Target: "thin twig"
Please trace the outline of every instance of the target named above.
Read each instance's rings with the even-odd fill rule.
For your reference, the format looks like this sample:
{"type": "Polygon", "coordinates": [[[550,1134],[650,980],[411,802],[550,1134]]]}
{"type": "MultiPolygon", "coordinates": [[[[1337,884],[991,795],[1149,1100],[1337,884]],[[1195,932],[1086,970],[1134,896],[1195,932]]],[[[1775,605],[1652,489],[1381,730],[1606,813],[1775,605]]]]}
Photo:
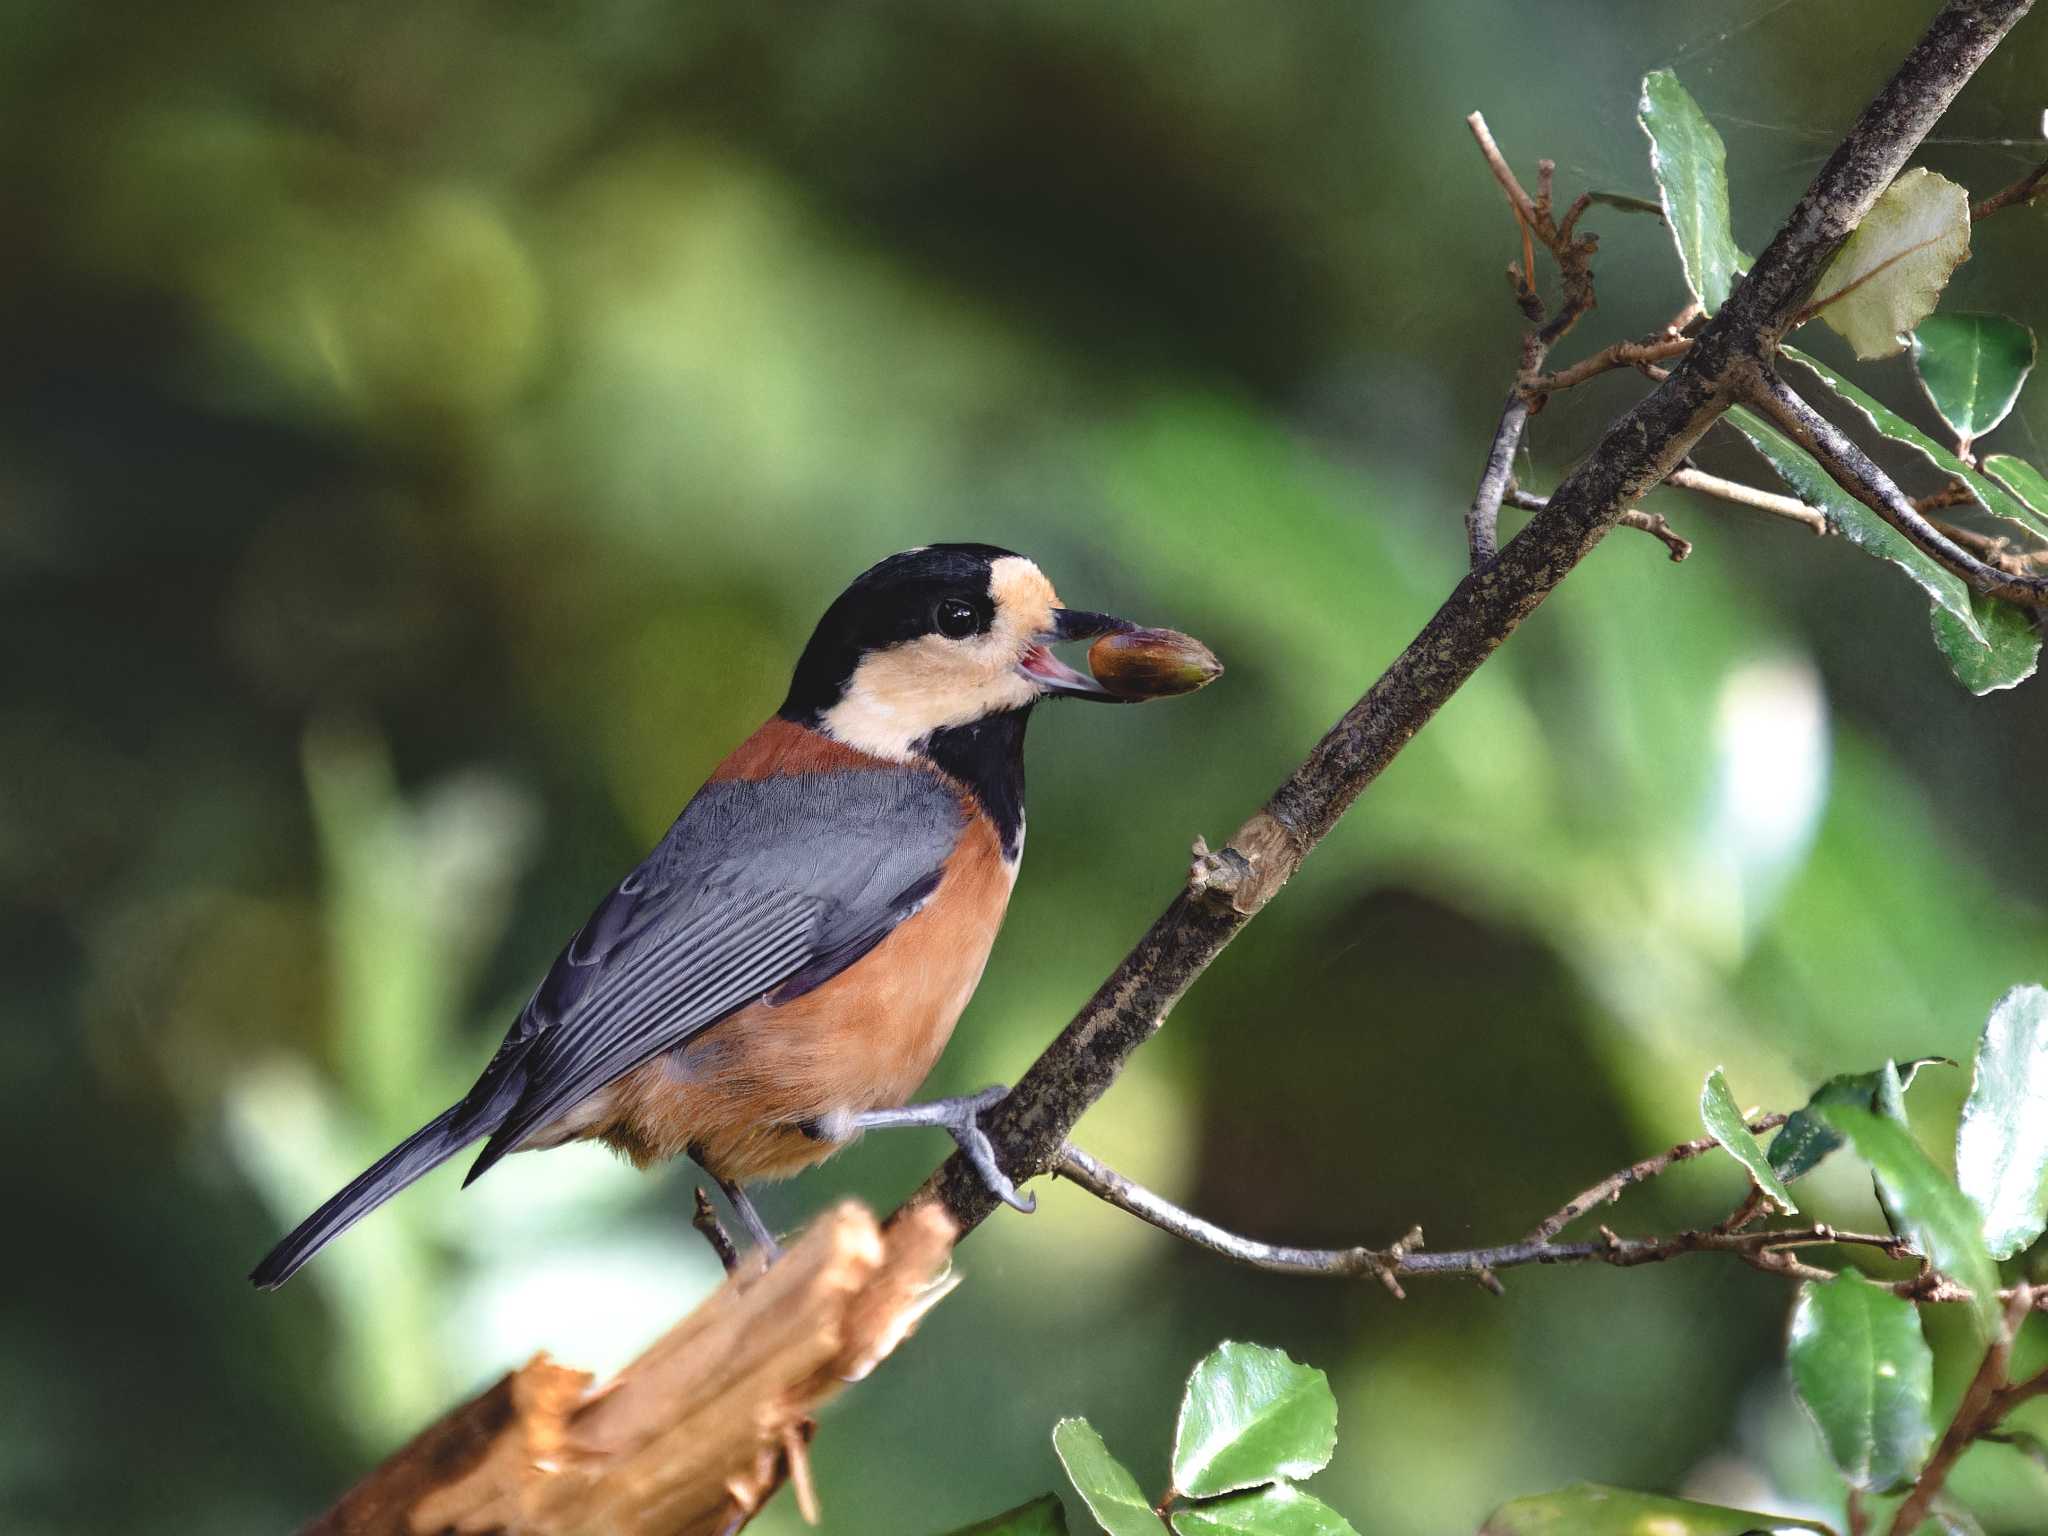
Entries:
{"type": "Polygon", "coordinates": [[[1525,394],[1541,396],[1573,387],[1601,374],[1620,368],[1640,368],[1681,355],[1693,345],[1689,337],[1668,336],[1616,342],[1563,369],[1534,377],[1522,388],[1525,394]]]}
{"type": "Polygon", "coordinates": [[[1980,1367],[1971,1380],[1942,1439],[1893,1517],[1890,1536],[1909,1536],[1918,1531],[1962,1453],[1987,1431],[1995,1430],[2008,1413],[2036,1391],[2040,1378],[2015,1388],[2009,1384],[2008,1375],[2012,1350],[2019,1329],[2036,1304],[2036,1294],[2023,1284],[2010,1291],[1999,1332],[1990,1342],[1980,1367]]]}
{"type": "Polygon", "coordinates": [[[2009,206],[2030,201],[2048,186],[2048,160],[2044,162],[2004,189],[1973,205],[1971,212],[1973,222],[1982,220],[2009,206]]]}
{"type": "Polygon", "coordinates": [[[1967,486],[1956,480],[1952,480],[1938,491],[1911,499],[1914,507],[1923,513],[1950,508],[1976,505],[1976,497],[1967,486]]]}
{"type": "Polygon", "coordinates": [[[1513,476],[1513,464],[1529,414],[1528,399],[1518,389],[1511,392],[1503,408],[1466,521],[1469,558],[1474,570],[1491,563],[1498,551],[1498,516],[1513,476]]]}
{"type": "Polygon", "coordinates": [[[1928,521],[1898,487],[1847,435],[1803,400],[1776,373],[1760,368],[1738,382],[1743,398],[1765,414],[1800,447],[1810,454],[1844,490],[1865,504],[1934,561],[1979,592],[2031,607],[2048,605],[2048,578],[2010,573],[1980,561],[1928,521]]]}
{"type": "MultiPolygon", "coordinates": [[[[1661,514],[1651,514],[1635,508],[1625,510],[1618,521],[1619,525],[1648,533],[1665,544],[1673,563],[1683,561],[1692,553],[1693,544],[1675,531],[1661,514]]],[[[1540,512],[1548,506],[1548,498],[1513,487],[1504,498],[1504,502],[1521,510],[1540,512]]]]}
{"type": "Polygon", "coordinates": [[[1827,535],[1829,527],[1824,513],[1802,501],[1688,467],[1680,467],[1667,478],[1667,484],[1800,523],[1817,535],[1827,535]]]}
{"type": "MultiPolygon", "coordinates": [[[[1673,1166],[1713,1150],[1718,1144],[1710,1135],[1680,1143],[1654,1156],[1643,1159],[1610,1175],[1582,1192],[1536,1225],[1529,1234],[1529,1241],[1541,1243],[1553,1238],[1573,1221],[1598,1205],[1615,1203],[1626,1189],[1661,1174],[1673,1166]]],[[[1750,1133],[1758,1135],[1781,1126],[1789,1116],[1774,1113],[1749,1124],[1750,1133]]]]}
{"type": "MultiPolygon", "coordinates": [[[[1055,1157],[1052,1171],[1110,1205],[1192,1245],[1261,1271],[1309,1277],[1375,1279],[1399,1300],[1405,1296],[1400,1280],[1426,1276],[1468,1277],[1498,1291],[1497,1271],[1535,1265],[1599,1264],[1628,1269],[1698,1253],[1731,1253],[1759,1270],[1797,1280],[1830,1280],[1836,1272],[1797,1260],[1797,1251],[1826,1246],[1865,1248],[1895,1260],[1912,1257],[1907,1240],[1892,1234],[1842,1231],[1828,1224],[1740,1231],[1731,1218],[1715,1226],[1644,1238],[1622,1237],[1603,1225],[1598,1238],[1570,1241],[1532,1236],[1517,1242],[1463,1250],[1428,1250],[1418,1227],[1390,1247],[1309,1248],[1263,1242],[1225,1229],[1179,1206],[1069,1143],[1055,1157]]],[[[1687,1143],[1620,1172],[1565,1208],[1572,1209],[1601,1189],[1619,1190],[1679,1160],[1698,1153],[1687,1143]]],[[[1886,1285],[1893,1293],[1920,1302],[1953,1303],[1969,1300],[1969,1291],[1943,1279],[1932,1285],[1918,1276],[1886,1285]]],[[[2048,1293],[2017,1288],[2000,1294],[2022,1309],[2048,1305],[2048,1293]]]]}
{"type": "Polygon", "coordinates": [[[1931,524],[1942,534],[1986,564],[2012,575],[2025,576],[2039,574],[2048,560],[2048,549],[2022,550],[2007,537],[1989,534],[1938,519],[1930,519],[1931,524]]]}
{"type": "Polygon", "coordinates": [[[1586,199],[1576,201],[1562,226],[1552,219],[1555,162],[1539,161],[1537,195],[1532,199],[1507,164],[1481,113],[1474,112],[1465,119],[1491,172],[1507,196],[1522,241],[1521,265],[1508,269],[1518,305],[1531,325],[1524,336],[1516,386],[1504,405],[1466,521],[1469,566],[1476,571],[1491,563],[1498,550],[1498,517],[1529,416],[1542,406],[1543,392],[1532,388],[1551,349],[1596,302],[1590,264],[1598,240],[1572,234],[1586,199]],[[1550,316],[1535,285],[1534,242],[1540,240],[1558,267],[1563,292],[1557,314],[1550,316]]]}
{"type": "Polygon", "coordinates": [[[1511,206],[1520,219],[1533,229],[1537,224],[1537,212],[1534,202],[1520,184],[1493,137],[1482,113],[1475,111],[1467,115],[1465,120],[1489,168],[1507,196],[1511,206]]]}

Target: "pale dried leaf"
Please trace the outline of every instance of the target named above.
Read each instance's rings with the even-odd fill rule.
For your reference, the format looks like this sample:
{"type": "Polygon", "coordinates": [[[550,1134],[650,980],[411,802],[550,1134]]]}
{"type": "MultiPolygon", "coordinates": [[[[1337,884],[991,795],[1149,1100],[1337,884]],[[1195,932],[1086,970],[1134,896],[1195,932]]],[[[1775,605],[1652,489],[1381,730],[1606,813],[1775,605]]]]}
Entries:
{"type": "Polygon", "coordinates": [[[1933,311],[1954,269],[1970,256],[1970,205],[1966,189],[1923,167],[1915,167],[1894,181],[1847,240],[1820,280],[1807,312],[1821,315],[1865,360],[1894,355],[1906,348],[1912,331],[1933,311]]]}

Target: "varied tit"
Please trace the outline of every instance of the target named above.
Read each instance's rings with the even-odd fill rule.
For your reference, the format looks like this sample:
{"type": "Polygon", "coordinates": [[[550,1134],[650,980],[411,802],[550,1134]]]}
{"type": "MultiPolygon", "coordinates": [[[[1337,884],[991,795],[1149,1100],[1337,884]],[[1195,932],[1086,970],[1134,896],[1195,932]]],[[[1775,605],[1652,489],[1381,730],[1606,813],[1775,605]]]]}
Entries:
{"type": "Polygon", "coordinates": [[[1025,833],[1022,744],[1032,707],[1049,696],[1118,702],[1118,696],[1052,656],[1050,644],[1130,631],[1125,620],[1066,608],[1032,561],[990,545],[947,544],[906,551],[867,570],[827,609],[799,662],[782,708],[719,766],[650,854],[606,897],[557,959],[468,1094],[377,1162],[288,1235],[251,1273],[254,1284],[274,1288],[364,1214],[474,1142],[488,1138],[465,1183],[510,1153],[592,1138],[642,1165],[687,1153],[720,1184],[757,1241],[772,1253],[774,1242],[739,1183],[788,1175],[825,1158],[867,1129],[920,1124],[948,1129],[993,1191],[1018,1209],[1032,1208],[1000,1171],[976,1118],[1003,1090],[911,1105],[980,979],[1015,881],[1025,833]]]}

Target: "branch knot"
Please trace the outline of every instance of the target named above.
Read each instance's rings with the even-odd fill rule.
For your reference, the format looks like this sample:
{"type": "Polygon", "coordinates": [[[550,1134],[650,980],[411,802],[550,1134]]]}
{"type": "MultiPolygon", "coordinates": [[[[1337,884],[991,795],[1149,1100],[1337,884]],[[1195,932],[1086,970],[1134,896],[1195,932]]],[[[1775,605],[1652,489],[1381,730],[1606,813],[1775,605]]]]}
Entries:
{"type": "Polygon", "coordinates": [[[1190,898],[1249,916],[1262,908],[1284,885],[1300,863],[1304,851],[1283,823],[1264,809],[1245,822],[1222,849],[1212,851],[1204,838],[1197,836],[1192,847],[1187,887],[1190,898]]]}

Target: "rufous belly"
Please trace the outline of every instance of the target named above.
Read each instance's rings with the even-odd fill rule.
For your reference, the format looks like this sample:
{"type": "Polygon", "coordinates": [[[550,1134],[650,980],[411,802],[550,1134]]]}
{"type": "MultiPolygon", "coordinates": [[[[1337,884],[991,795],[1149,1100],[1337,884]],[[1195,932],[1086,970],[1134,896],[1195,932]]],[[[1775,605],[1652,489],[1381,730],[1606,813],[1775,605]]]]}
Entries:
{"type": "Polygon", "coordinates": [[[1016,866],[1004,863],[995,833],[984,817],[974,816],[931,899],[869,954],[816,989],[778,1007],[759,1002],[720,1022],[686,1045],[640,1066],[601,1092],[574,1114],[582,1136],[602,1139],[641,1165],[689,1152],[720,1177],[738,1181],[786,1176],[830,1156],[841,1144],[815,1134],[817,1122],[910,1102],[933,1068],[980,979],[1007,905],[1016,866]]]}

